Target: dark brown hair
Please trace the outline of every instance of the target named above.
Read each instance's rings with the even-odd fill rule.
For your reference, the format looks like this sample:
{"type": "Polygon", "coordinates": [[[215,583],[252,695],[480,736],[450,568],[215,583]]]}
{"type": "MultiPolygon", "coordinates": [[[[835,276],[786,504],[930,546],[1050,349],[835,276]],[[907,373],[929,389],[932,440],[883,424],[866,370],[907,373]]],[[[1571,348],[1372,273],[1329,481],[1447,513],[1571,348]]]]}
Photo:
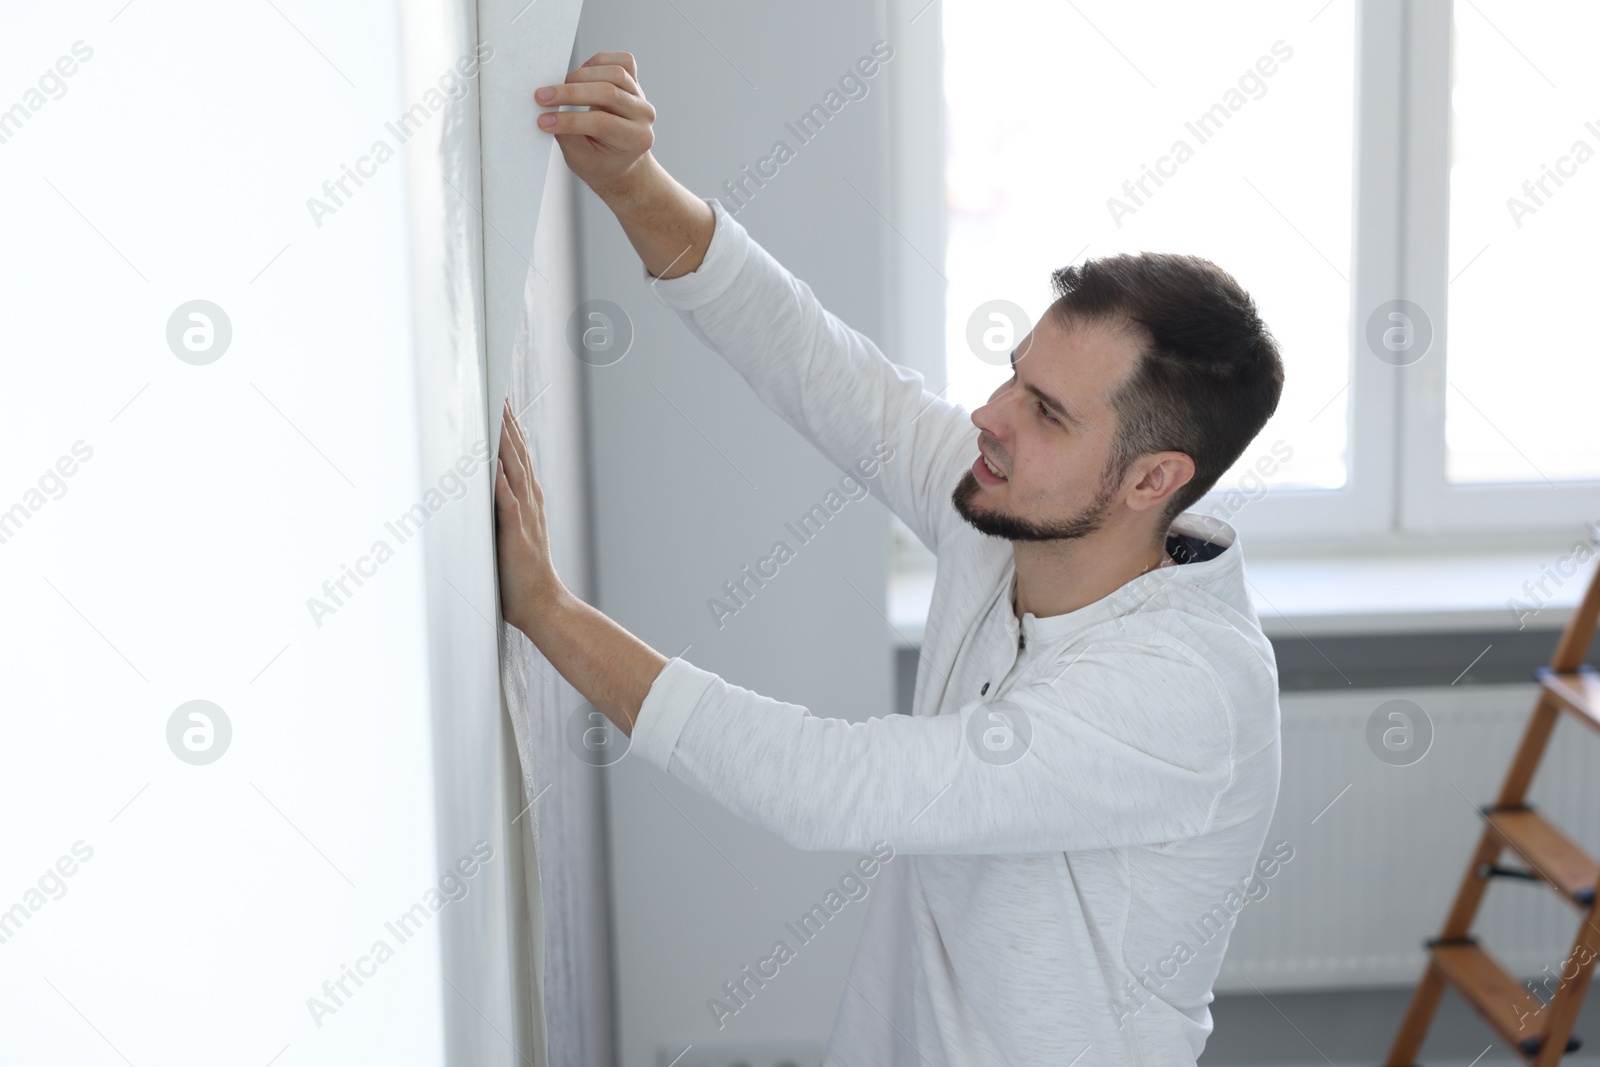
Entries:
{"type": "Polygon", "coordinates": [[[1052,272],[1055,300],[1049,311],[1064,329],[1086,323],[1129,330],[1140,342],[1139,360],[1107,399],[1118,421],[1106,474],[1109,482],[1117,482],[1136,458],[1167,450],[1184,452],[1195,462],[1195,474],[1169,498],[1159,529],[1163,536],[1172,519],[1198,501],[1242,454],[1277,409],[1285,376],[1278,345],[1259,315],[1253,300],[1231,275],[1204,258],[1182,254],[1144,253],[1099,257],[1052,272]]]}

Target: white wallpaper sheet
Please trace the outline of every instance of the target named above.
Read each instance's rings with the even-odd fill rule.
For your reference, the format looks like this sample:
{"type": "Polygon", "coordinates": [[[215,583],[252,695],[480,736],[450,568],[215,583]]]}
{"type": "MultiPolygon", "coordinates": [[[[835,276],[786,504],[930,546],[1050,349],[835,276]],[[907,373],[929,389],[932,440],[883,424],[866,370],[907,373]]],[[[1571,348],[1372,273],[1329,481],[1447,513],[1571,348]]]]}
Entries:
{"type": "MultiPolygon", "coordinates": [[[[570,66],[582,0],[485,0],[479,6],[479,40],[495,50],[483,73],[482,135],[488,410],[491,440],[498,443],[502,397],[508,395],[523,427],[545,499],[555,561],[563,580],[581,595],[588,595],[583,480],[581,362],[567,345],[567,322],[578,302],[571,181],[551,136],[536,128],[535,88],[563,82],[570,66]]],[[[601,768],[580,742],[588,706],[524,636],[501,622],[501,681],[516,740],[537,867],[536,964],[542,996],[546,1047],[551,1065],[600,1065],[612,1062],[601,768]]]]}

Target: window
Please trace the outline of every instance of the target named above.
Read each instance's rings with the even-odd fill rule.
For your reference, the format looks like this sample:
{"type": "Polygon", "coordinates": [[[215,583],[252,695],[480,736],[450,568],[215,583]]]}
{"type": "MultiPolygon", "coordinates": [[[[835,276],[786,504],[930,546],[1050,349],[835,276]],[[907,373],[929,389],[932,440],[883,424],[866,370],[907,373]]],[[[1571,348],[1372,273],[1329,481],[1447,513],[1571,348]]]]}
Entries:
{"type": "MultiPolygon", "coordinates": [[[[941,180],[945,197],[943,366],[918,367],[946,397],[972,411],[1009,375],[1006,358],[970,341],[990,329],[989,344],[1008,350],[1001,299],[1021,309],[1018,338],[1050,304],[1049,271],[1092,255],[1144,250],[1188,251],[1216,260],[1252,293],[1283,348],[1287,379],[1277,415],[1195,510],[1227,518],[1256,546],[1323,548],[1564,537],[1600,515],[1600,444],[1583,416],[1600,380],[1600,361],[1574,314],[1600,283],[1600,267],[1573,237],[1600,222],[1600,112],[1587,111],[1600,79],[1582,50],[1600,28],[1600,10],[1574,5],[1524,10],[1502,0],[1432,0],[1402,6],[1367,0],[1119,5],[1101,0],[995,0],[982,6],[941,4],[944,175],[931,180],[906,160],[897,179],[906,195],[920,182],[941,180]],[[1048,62],[1002,61],[1022,35],[1044,44],[1048,62]]],[[[905,256],[902,272],[928,271],[928,263],[905,256]]],[[[903,279],[903,293],[927,292],[925,283],[903,279]]]]}
{"type": "Polygon", "coordinates": [[[1600,112],[1591,108],[1600,87],[1600,74],[1580,49],[1600,35],[1600,7],[1564,4],[1559,25],[1529,9],[1506,5],[1492,13],[1466,2],[1457,9],[1453,43],[1451,126],[1448,329],[1451,371],[1445,423],[1447,477],[1453,485],[1600,478],[1600,437],[1593,433],[1590,405],[1600,386],[1596,344],[1571,313],[1588,306],[1600,288],[1600,267],[1574,235],[1600,233],[1600,164],[1590,168],[1600,144],[1600,112]]]}

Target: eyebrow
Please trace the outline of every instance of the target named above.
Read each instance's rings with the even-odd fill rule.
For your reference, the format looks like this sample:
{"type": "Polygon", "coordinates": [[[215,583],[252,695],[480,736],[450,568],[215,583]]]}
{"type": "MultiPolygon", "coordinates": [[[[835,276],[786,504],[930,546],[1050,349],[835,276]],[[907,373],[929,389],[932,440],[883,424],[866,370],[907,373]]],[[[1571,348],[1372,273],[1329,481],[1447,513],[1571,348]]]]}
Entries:
{"type": "MultiPolygon", "coordinates": [[[[1081,429],[1085,423],[1061,402],[1035,385],[1029,383],[1024,386],[1026,391],[1036,397],[1066,422],[1071,425],[1081,429]]],[[[1015,374],[1016,368],[1017,351],[1013,349],[1010,355],[1010,361],[1015,374]]]]}

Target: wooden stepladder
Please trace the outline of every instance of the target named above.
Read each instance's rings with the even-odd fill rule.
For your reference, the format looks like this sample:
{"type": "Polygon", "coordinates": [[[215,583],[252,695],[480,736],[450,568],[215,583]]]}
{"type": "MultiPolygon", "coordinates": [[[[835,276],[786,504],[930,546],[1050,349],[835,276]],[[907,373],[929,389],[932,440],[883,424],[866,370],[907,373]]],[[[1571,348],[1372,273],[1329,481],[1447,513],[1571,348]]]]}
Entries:
{"type": "Polygon", "coordinates": [[[1600,952],[1600,912],[1596,912],[1600,865],[1524,801],[1559,715],[1570,714],[1600,732],[1600,673],[1584,663],[1600,614],[1600,572],[1597,568],[1578,609],[1563,632],[1549,666],[1535,670],[1541,691],[1496,803],[1481,810],[1487,824],[1439,937],[1425,941],[1431,957],[1385,1062],[1385,1067],[1412,1067],[1447,983],[1455,989],[1497,1035],[1534,1067],[1552,1067],[1582,1042],[1571,1034],[1600,952]],[[1571,952],[1558,968],[1559,982],[1547,1006],[1514,978],[1468,933],[1491,877],[1512,877],[1543,882],[1573,905],[1583,916],[1571,952]],[[1497,862],[1506,848],[1523,867],[1503,867],[1497,862]]]}

